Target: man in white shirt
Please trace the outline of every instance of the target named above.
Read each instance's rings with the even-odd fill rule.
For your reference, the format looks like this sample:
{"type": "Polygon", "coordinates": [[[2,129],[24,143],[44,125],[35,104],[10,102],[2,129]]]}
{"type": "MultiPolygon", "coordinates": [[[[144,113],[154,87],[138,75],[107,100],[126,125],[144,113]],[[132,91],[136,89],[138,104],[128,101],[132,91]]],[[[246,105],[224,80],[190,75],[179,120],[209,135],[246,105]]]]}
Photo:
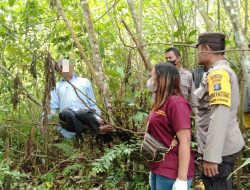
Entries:
{"type": "Polygon", "coordinates": [[[51,92],[51,99],[50,104],[51,112],[50,116],[56,115],[55,113],[59,112],[60,124],[58,128],[60,132],[63,136],[67,138],[71,138],[82,133],[87,130],[89,130],[95,134],[104,134],[113,130],[109,125],[104,125],[100,117],[101,112],[96,104],[96,100],[93,91],[91,82],[86,78],[82,78],[77,76],[74,72],[74,63],[70,63],[71,60],[64,59],[56,63],[55,69],[65,78],[58,82],[57,81],[55,88],[51,92]]]}

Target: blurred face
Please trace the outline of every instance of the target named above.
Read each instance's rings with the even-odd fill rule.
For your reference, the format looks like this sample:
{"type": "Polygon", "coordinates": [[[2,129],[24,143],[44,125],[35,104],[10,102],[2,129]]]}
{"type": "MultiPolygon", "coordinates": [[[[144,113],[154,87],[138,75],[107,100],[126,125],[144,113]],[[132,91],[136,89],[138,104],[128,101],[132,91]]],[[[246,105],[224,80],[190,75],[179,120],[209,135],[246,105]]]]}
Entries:
{"type": "Polygon", "coordinates": [[[165,53],[165,57],[166,61],[168,61],[175,65],[178,65],[180,62],[180,58],[175,55],[173,51],[168,51],[170,52],[165,53]]]}
{"type": "Polygon", "coordinates": [[[62,59],[64,60],[59,61],[57,64],[57,68],[61,75],[67,78],[68,77],[72,76],[74,72],[74,63],[70,60],[62,59]]]}
{"type": "Polygon", "coordinates": [[[205,65],[205,66],[209,64],[211,61],[212,56],[211,58],[212,53],[211,55],[211,49],[206,45],[201,45],[203,44],[199,45],[197,49],[198,51],[198,64],[201,65],[205,65]]]}
{"type": "Polygon", "coordinates": [[[150,92],[155,93],[157,89],[157,81],[156,83],[157,79],[157,76],[155,71],[155,67],[151,72],[151,78],[148,79],[147,83],[147,87],[150,92]]]}
{"type": "Polygon", "coordinates": [[[151,76],[154,81],[156,81],[157,77],[157,75],[154,67],[153,70],[151,72],[151,76]]]}

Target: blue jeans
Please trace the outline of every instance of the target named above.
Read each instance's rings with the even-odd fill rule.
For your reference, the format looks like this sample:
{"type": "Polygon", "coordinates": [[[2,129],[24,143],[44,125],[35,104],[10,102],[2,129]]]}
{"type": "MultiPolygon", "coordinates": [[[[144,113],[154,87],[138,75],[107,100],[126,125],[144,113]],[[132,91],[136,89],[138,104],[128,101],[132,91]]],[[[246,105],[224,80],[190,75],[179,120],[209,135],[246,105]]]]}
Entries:
{"type": "Polygon", "coordinates": [[[63,128],[59,125],[57,125],[56,128],[64,138],[69,139],[74,139],[76,135],[76,133],[74,132],[67,131],[67,130],[63,128]]]}
{"type": "MultiPolygon", "coordinates": [[[[172,188],[174,184],[175,180],[173,179],[172,179],[158,175],[151,172],[150,173],[149,177],[150,181],[150,184],[151,190],[172,190],[172,188]]],[[[188,179],[188,187],[190,188],[192,182],[191,178],[189,181],[188,179]]]]}

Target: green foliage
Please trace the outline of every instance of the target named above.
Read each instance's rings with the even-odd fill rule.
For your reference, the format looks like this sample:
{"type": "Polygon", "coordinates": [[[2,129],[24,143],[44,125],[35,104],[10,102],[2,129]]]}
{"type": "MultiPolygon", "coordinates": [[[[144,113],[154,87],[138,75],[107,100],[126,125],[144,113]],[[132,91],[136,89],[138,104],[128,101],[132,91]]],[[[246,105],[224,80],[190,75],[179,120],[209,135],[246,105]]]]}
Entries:
{"type": "Polygon", "coordinates": [[[148,179],[148,173],[144,172],[146,166],[135,163],[134,159],[138,160],[139,156],[139,147],[142,140],[133,140],[129,143],[123,143],[115,146],[110,149],[105,149],[104,155],[98,159],[97,158],[93,164],[92,162],[92,176],[107,174],[104,184],[106,189],[127,189],[144,190],[148,188],[148,181],[144,179],[148,179]],[[131,171],[134,167],[138,168],[138,171],[131,171]],[[125,187],[120,187],[126,180],[125,187]]]}
{"type": "Polygon", "coordinates": [[[30,177],[28,175],[12,168],[11,167],[12,162],[5,160],[7,161],[2,160],[0,163],[0,187],[5,188],[11,187],[11,184],[17,185],[17,182],[21,180],[26,180],[30,177]]]}
{"type": "MultiPolygon", "coordinates": [[[[232,172],[228,178],[229,178],[234,174],[236,173],[241,169],[249,165],[250,163],[250,157],[248,158],[236,169],[232,172]]],[[[245,145],[246,151],[250,151],[250,149],[247,145],[246,147],[245,145]]]]}
{"type": "Polygon", "coordinates": [[[140,111],[136,113],[133,117],[134,121],[141,123],[143,122],[148,114],[149,113],[141,112],[140,111]]]}
{"type": "Polygon", "coordinates": [[[115,160],[130,156],[132,152],[138,150],[138,144],[130,144],[124,143],[115,146],[111,148],[113,149],[105,149],[105,151],[104,155],[100,158],[96,159],[94,163],[92,164],[93,166],[92,170],[93,174],[99,174],[97,173],[106,172],[110,170],[108,169],[112,169],[112,162],[115,160]]]}
{"type": "MultiPolygon", "coordinates": [[[[32,103],[27,97],[27,93],[32,95],[39,101],[43,100],[44,79],[44,55],[48,50],[55,60],[63,58],[74,52],[76,59],[76,74],[92,79],[90,73],[82,59],[63,20],[59,15],[53,0],[0,0],[0,64],[7,68],[15,78],[18,72],[21,82],[29,91],[18,90],[19,103],[15,111],[11,102],[15,91],[13,79],[0,68],[0,137],[0,145],[5,145],[5,140],[8,144],[10,153],[7,162],[4,158],[4,150],[0,149],[0,184],[10,176],[13,189],[91,189],[97,182],[104,185],[104,189],[134,189],[143,190],[148,188],[148,181],[147,170],[137,151],[141,140],[133,140],[128,142],[114,141],[106,145],[93,143],[92,138],[88,138],[81,146],[77,148],[67,141],[54,142],[54,133],[47,140],[40,132],[35,135],[27,148],[28,136],[31,128],[40,124],[41,112],[42,108],[32,103]],[[36,156],[31,157],[32,170],[26,173],[17,166],[25,164],[25,154],[28,149],[32,150],[32,155],[42,154],[42,157],[36,156]],[[75,162],[81,153],[90,160],[95,160],[90,167],[85,163],[75,162]],[[71,162],[61,162],[68,158],[71,162]],[[28,178],[31,172],[33,178],[28,178]],[[6,130],[4,126],[10,126],[6,130]],[[38,76],[35,80],[33,76],[38,76]],[[51,167],[55,167],[51,172],[51,167]]],[[[133,33],[135,33],[134,23],[126,1],[108,0],[102,1],[88,1],[90,8],[105,74],[110,88],[112,97],[111,107],[113,116],[121,126],[127,129],[138,131],[144,131],[145,119],[150,110],[151,96],[145,89],[146,80],[150,76],[146,71],[137,48],[120,21],[124,19],[133,33]]],[[[184,66],[190,69],[197,66],[196,50],[183,46],[192,44],[197,41],[197,37],[200,32],[205,30],[205,24],[192,1],[188,0],[165,1],[153,0],[143,1],[142,12],[142,36],[145,42],[144,48],[149,54],[149,58],[152,65],[164,59],[163,51],[173,43],[180,49],[184,66]]],[[[82,13],[80,1],[61,0],[66,15],[72,25],[74,31],[90,60],[93,60],[92,50],[82,13]]],[[[221,6],[220,13],[220,18],[218,18],[217,1],[205,1],[204,7],[207,7],[208,15],[214,23],[216,30],[225,32],[227,36],[226,42],[228,49],[235,48],[234,38],[229,18],[221,6]]],[[[240,54],[236,52],[227,52],[227,57],[235,63],[235,69],[240,68],[240,54]]],[[[101,103],[102,95],[93,83],[96,93],[97,101],[101,103]]],[[[243,2],[239,12],[243,15],[246,9],[243,2]]],[[[250,162],[247,157],[241,167],[245,167],[250,162]]],[[[136,9],[139,9],[139,1],[134,1],[136,9]]],[[[197,143],[193,143],[191,147],[197,147],[197,143]]],[[[139,34],[135,34],[136,39],[139,34]]],[[[55,121],[50,125],[55,125],[55,121]]]]}
{"type": "Polygon", "coordinates": [[[129,188],[127,189],[131,189],[142,190],[149,189],[149,183],[148,185],[145,181],[145,177],[141,175],[136,175],[134,179],[131,183],[130,185],[129,183],[129,188]]]}
{"type": "Polygon", "coordinates": [[[67,157],[71,157],[75,155],[76,153],[75,149],[72,147],[72,145],[64,143],[59,143],[61,144],[55,144],[54,146],[58,148],[63,151],[64,155],[67,157]]]}
{"type": "Polygon", "coordinates": [[[16,2],[14,1],[16,0],[8,0],[8,2],[11,8],[14,4],[16,2]]]}
{"type": "Polygon", "coordinates": [[[56,174],[54,172],[50,172],[45,176],[44,180],[48,182],[52,182],[55,178],[56,174]]]}
{"type": "Polygon", "coordinates": [[[70,165],[64,168],[62,173],[64,177],[65,176],[68,176],[75,173],[76,172],[82,169],[83,169],[83,165],[78,163],[76,163],[71,165],[70,165]]]}

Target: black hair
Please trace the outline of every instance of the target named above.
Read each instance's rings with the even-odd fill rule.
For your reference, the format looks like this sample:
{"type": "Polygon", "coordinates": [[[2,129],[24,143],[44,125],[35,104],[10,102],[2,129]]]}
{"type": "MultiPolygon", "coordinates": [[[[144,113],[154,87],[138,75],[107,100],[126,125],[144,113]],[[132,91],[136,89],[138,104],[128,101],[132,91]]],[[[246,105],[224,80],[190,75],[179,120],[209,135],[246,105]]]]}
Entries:
{"type": "Polygon", "coordinates": [[[226,53],[222,50],[225,50],[225,43],[219,44],[211,43],[206,44],[211,48],[212,51],[223,51],[221,52],[216,52],[218,53],[215,52],[214,54],[220,54],[224,55],[226,53]]]}
{"type": "Polygon", "coordinates": [[[208,43],[200,44],[204,47],[206,45],[213,51],[215,51],[214,54],[219,54],[224,55],[225,53],[225,39],[223,39],[225,38],[221,39],[220,43],[208,43]],[[220,52],[215,52],[218,51],[220,52]]]}
{"type": "Polygon", "coordinates": [[[156,80],[158,85],[156,86],[158,87],[155,95],[155,99],[153,104],[152,107],[154,111],[160,108],[163,104],[170,96],[175,95],[182,95],[180,87],[180,77],[179,72],[175,66],[170,63],[166,62],[168,63],[159,63],[155,65],[156,80]]]}
{"type": "Polygon", "coordinates": [[[179,49],[178,49],[174,47],[169,47],[171,48],[167,48],[165,51],[165,53],[167,53],[173,51],[176,57],[181,57],[181,55],[179,49]]]}

